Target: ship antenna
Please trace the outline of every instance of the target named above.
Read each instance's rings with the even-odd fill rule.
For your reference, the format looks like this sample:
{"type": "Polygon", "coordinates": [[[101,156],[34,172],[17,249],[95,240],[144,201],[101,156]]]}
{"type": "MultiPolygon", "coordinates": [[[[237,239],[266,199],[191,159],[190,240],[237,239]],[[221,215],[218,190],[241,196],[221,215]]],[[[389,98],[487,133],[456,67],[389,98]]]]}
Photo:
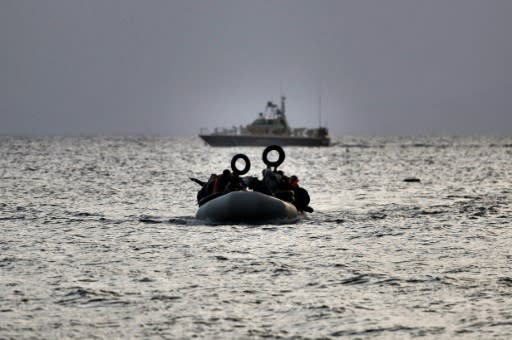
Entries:
{"type": "Polygon", "coordinates": [[[319,118],[318,124],[319,122],[319,127],[321,127],[321,123],[322,107],[322,99],[321,95],[319,95],[318,102],[318,113],[319,117],[318,120],[319,118]]]}
{"type": "Polygon", "coordinates": [[[322,79],[319,79],[318,90],[318,123],[320,129],[322,126],[322,98],[323,84],[322,79]]]}

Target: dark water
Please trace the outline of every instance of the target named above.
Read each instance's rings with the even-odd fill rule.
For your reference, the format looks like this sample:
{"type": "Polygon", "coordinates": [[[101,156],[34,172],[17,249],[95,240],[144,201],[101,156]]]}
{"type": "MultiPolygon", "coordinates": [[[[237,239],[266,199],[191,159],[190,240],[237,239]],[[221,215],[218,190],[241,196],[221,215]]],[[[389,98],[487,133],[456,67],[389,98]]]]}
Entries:
{"type": "Polygon", "coordinates": [[[228,167],[231,157],[242,150],[253,160],[252,175],[261,173],[261,148],[209,148],[196,139],[140,138],[20,138],[0,137],[0,338],[215,338],[391,338],[491,338],[508,339],[512,337],[512,184],[512,138],[344,138],[331,148],[285,148],[288,157],[281,169],[298,175],[303,186],[309,190],[315,212],[295,224],[251,226],[242,225],[208,226],[194,219],[197,185],[187,179],[191,176],[206,179],[210,173],[228,167]],[[404,182],[409,177],[419,178],[421,182],[404,182]]]}

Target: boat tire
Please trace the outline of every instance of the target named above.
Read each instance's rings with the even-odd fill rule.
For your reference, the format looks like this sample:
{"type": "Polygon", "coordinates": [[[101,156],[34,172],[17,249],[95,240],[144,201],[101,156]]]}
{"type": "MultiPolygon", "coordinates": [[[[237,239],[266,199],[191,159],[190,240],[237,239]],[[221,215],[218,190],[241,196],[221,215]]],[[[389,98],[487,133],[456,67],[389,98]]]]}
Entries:
{"type": "Polygon", "coordinates": [[[233,173],[234,173],[238,175],[243,175],[247,173],[250,169],[251,165],[250,161],[247,155],[243,154],[238,154],[234,156],[233,157],[231,161],[231,166],[233,173]],[[244,160],[245,164],[245,167],[241,170],[236,167],[236,162],[240,159],[244,160]]]}
{"type": "Polygon", "coordinates": [[[285,158],[285,153],[282,147],[278,145],[270,145],[265,148],[262,155],[263,162],[269,167],[276,167],[276,168],[284,162],[285,158]],[[277,151],[279,156],[277,160],[275,161],[270,161],[268,158],[268,154],[273,151],[277,151]]]}

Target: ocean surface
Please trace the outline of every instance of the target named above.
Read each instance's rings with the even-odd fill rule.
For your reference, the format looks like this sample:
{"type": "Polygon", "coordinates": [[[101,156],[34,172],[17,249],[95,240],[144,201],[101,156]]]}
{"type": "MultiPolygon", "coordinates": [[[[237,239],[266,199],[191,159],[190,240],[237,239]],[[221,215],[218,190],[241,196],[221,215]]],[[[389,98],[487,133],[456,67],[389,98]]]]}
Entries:
{"type": "Polygon", "coordinates": [[[215,339],[318,339],[351,338],[408,339],[512,339],[512,137],[339,138],[331,148],[285,147],[286,159],[280,169],[299,177],[301,185],[309,191],[314,212],[292,225],[208,225],[195,219],[197,185],[188,177],[204,178],[229,166],[232,156],[241,152],[251,157],[251,175],[260,175],[264,165],[261,159],[262,148],[211,148],[195,138],[119,137],[59,137],[31,138],[0,136],[0,339],[112,338],[215,339]]]}

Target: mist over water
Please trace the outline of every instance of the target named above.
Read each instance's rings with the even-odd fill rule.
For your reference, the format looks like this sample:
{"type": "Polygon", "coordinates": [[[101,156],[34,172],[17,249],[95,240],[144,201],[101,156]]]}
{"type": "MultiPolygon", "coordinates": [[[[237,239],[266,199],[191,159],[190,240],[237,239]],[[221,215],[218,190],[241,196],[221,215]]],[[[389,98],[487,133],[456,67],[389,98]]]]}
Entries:
{"type": "Polygon", "coordinates": [[[252,161],[251,175],[260,175],[264,166],[260,156],[264,148],[210,148],[197,138],[103,137],[63,137],[41,138],[0,137],[0,283],[0,338],[110,338],[114,337],[211,338],[381,338],[512,338],[512,235],[510,231],[512,210],[512,137],[341,138],[330,148],[285,147],[286,159],[281,168],[287,175],[296,174],[310,194],[314,212],[293,225],[232,225],[210,226],[194,219],[198,186],[187,177],[205,178],[228,167],[232,156],[243,151],[252,161]]]}

